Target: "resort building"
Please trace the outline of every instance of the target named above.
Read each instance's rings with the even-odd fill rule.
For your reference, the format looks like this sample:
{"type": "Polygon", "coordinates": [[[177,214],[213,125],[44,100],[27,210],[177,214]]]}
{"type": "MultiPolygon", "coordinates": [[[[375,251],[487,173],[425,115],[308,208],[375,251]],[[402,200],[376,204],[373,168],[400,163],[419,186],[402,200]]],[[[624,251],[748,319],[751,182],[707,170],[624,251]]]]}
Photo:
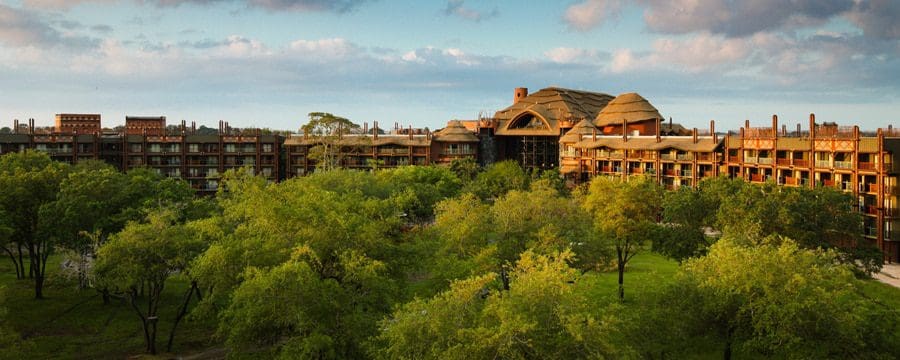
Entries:
{"type": "Polygon", "coordinates": [[[900,131],[889,128],[864,133],[858,127],[816,122],[811,114],[807,131],[799,125],[791,132],[774,117],[770,126],[752,128],[748,120],[739,130],[717,134],[713,120],[707,129],[687,129],[668,120],[646,99],[633,92],[613,97],[607,94],[551,87],[530,94],[526,88],[515,88],[512,104],[491,116],[475,120],[453,120],[439,130],[394,127],[386,133],[374,122],[372,128],[342,129],[326,136],[296,134],[287,136],[263,134],[259,129],[234,129],[220,121],[217,135],[197,135],[195,125],[166,126],[165,117],[127,117],[123,131],[103,130],[100,125],[100,114],[59,114],[54,128],[36,128],[32,119],[25,126],[15,122],[13,134],[0,134],[0,154],[33,149],[47,152],[55,160],[75,163],[88,159],[104,160],[122,170],[147,167],[167,176],[185,178],[199,193],[212,193],[217,189],[219,176],[229,169],[248,167],[273,182],[331,167],[373,169],[412,165],[446,165],[457,159],[471,158],[484,165],[504,160],[514,160],[530,171],[557,168],[571,185],[586,182],[596,176],[649,176],[668,189],[697,185],[702,179],[724,175],[754,183],[771,181],[784,186],[831,187],[854,195],[864,219],[865,236],[884,250],[886,261],[900,261],[900,234],[896,234],[900,213],[897,202],[897,177],[900,172],[895,157],[900,151],[900,131]]]}

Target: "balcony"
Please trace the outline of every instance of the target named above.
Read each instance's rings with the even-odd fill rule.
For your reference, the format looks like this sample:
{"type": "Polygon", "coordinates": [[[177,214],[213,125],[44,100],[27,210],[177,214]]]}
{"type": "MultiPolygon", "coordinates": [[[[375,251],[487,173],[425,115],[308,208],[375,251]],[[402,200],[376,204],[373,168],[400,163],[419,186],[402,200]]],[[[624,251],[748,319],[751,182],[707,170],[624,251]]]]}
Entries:
{"type": "Polygon", "coordinates": [[[675,160],[675,156],[669,153],[663,153],[659,155],[659,156],[661,160],[675,160]]]}
{"type": "Polygon", "coordinates": [[[772,158],[758,157],[757,160],[758,164],[766,165],[770,165],[773,164],[773,160],[772,158]]]}
{"type": "Polygon", "coordinates": [[[776,164],[780,166],[790,166],[791,164],[791,159],[779,158],[777,159],[776,160],[776,164]]]}
{"type": "Polygon", "coordinates": [[[765,182],[767,178],[768,177],[762,174],[751,174],[750,176],[751,182],[765,182]]]}
{"type": "Polygon", "coordinates": [[[796,186],[799,185],[799,179],[795,177],[784,177],[783,180],[784,185],[796,186]]]}
{"type": "Polygon", "coordinates": [[[832,180],[823,180],[823,185],[827,187],[835,187],[835,182],[832,180]]]}
{"type": "Polygon", "coordinates": [[[809,161],[805,159],[793,159],[793,164],[794,166],[803,167],[808,167],[809,165],[809,161]]]}
{"type": "Polygon", "coordinates": [[[738,156],[728,156],[727,158],[729,163],[736,163],[740,162],[740,157],[738,156]]]}
{"type": "Polygon", "coordinates": [[[878,193],[879,191],[879,187],[876,182],[871,184],[868,184],[868,186],[864,188],[870,193],[878,193]]]}
{"type": "Polygon", "coordinates": [[[667,176],[677,176],[677,171],[673,169],[667,169],[665,170],[664,170],[663,174],[667,176]]]}
{"type": "Polygon", "coordinates": [[[834,163],[834,167],[836,168],[847,169],[852,169],[853,165],[852,161],[835,161],[834,163]]]}
{"type": "Polygon", "coordinates": [[[692,175],[692,171],[690,170],[681,170],[681,176],[684,177],[691,177],[692,175]]]}
{"type": "Polygon", "coordinates": [[[712,171],[702,171],[701,173],[702,177],[707,178],[715,177],[714,176],[714,172],[712,171]]]}
{"type": "Polygon", "coordinates": [[[876,170],[876,164],[871,162],[859,162],[858,166],[860,170],[876,170]]]}
{"type": "Polygon", "coordinates": [[[868,205],[863,208],[864,213],[870,215],[877,215],[878,213],[878,209],[876,206],[872,205],[868,205]]]}
{"type": "Polygon", "coordinates": [[[753,164],[757,163],[758,162],[758,158],[756,157],[744,157],[744,163],[753,164]]]}
{"type": "Polygon", "coordinates": [[[694,158],[693,154],[688,154],[678,154],[676,155],[676,159],[682,161],[689,161],[694,159],[694,158]]]}
{"type": "Polygon", "coordinates": [[[816,167],[819,168],[831,168],[831,161],[829,160],[816,160],[815,163],[816,167]]]}

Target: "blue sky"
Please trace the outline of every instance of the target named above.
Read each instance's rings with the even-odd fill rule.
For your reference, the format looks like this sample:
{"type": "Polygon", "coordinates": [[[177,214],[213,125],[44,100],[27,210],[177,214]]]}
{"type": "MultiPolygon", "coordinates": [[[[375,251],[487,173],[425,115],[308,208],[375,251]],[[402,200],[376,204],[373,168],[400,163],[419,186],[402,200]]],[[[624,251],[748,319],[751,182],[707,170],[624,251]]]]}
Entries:
{"type": "Polygon", "coordinates": [[[440,128],[450,119],[468,119],[509,106],[514,86],[524,86],[534,91],[544,87],[555,86],[609,93],[640,92],[664,114],[689,127],[704,127],[714,118],[720,130],[738,128],[746,118],[762,126],[776,113],[791,128],[814,111],[819,120],[860,125],[867,130],[892,123],[900,107],[900,2],[891,0],[771,0],[746,1],[716,0],[436,1],[343,0],[0,0],[0,126],[9,126],[14,119],[35,118],[38,124],[50,125],[54,113],[71,112],[102,113],[105,125],[122,124],[125,115],[166,115],[172,124],[184,119],[213,127],[220,118],[234,125],[297,129],[312,111],[332,112],[358,122],[398,123],[440,128]]]}

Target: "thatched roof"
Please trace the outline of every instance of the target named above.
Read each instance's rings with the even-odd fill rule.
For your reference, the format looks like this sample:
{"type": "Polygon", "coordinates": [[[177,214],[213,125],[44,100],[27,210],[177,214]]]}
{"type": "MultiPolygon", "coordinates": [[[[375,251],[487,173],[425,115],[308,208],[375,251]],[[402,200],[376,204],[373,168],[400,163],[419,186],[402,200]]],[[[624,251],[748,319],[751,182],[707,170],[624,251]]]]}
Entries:
{"type": "Polygon", "coordinates": [[[662,119],[662,117],[656,108],[649,103],[645,98],[636,93],[626,93],[618,96],[610,101],[599,113],[593,122],[595,126],[599,127],[611,125],[621,125],[623,120],[628,123],[647,121],[648,120],[662,119]]]}
{"type": "Polygon", "coordinates": [[[593,119],[599,112],[613,97],[607,94],[552,87],[539,90],[521,99],[516,103],[495,113],[494,119],[499,120],[496,135],[546,135],[555,136],[560,134],[559,121],[569,121],[576,122],[582,119],[593,119]],[[517,120],[530,116],[545,122],[544,128],[532,128],[524,129],[515,127],[517,120]]]}
{"type": "Polygon", "coordinates": [[[447,127],[436,132],[434,139],[435,141],[448,142],[479,142],[480,140],[473,132],[468,129],[458,120],[453,120],[448,122],[447,127]]]}
{"type": "Polygon", "coordinates": [[[597,128],[588,120],[584,119],[578,123],[570,130],[564,135],[560,139],[560,143],[574,143],[580,141],[583,136],[592,136],[595,132],[597,128]]]}

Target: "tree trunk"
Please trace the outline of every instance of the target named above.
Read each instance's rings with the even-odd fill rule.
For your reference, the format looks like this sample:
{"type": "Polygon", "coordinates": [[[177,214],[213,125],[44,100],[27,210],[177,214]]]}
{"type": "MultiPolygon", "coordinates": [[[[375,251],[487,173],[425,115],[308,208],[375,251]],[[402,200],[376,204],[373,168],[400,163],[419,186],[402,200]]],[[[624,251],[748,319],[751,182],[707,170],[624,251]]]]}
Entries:
{"type": "MultiPolygon", "coordinates": [[[[19,262],[22,267],[23,272],[23,274],[25,269],[22,254],[23,256],[23,247],[22,243],[18,243],[18,254],[19,262]]],[[[31,278],[33,277],[33,269],[29,261],[29,268],[28,277],[31,278]]],[[[29,253],[30,255],[30,250],[29,253]]]]}
{"type": "Polygon", "coordinates": [[[504,290],[509,291],[510,289],[510,283],[509,276],[507,270],[505,266],[501,266],[500,275],[503,287],[504,290]]]}
{"type": "Polygon", "coordinates": [[[24,267],[20,267],[20,265],[16,258],[15,254],[13,254],[11,250],[3,246],[3,250],[7,253],[14,264],[16,275],[16,279],[23,279],[24,277],[24,267]]]}
{"type": "Polygon", "coordinates": [[[199,298],[199,290],[196,281],[192,281],[191,286],[186,295],[183,303],[178,313],[171,329],[167,344],[166,351],[171,352],[176,329],[182,319],[186,314],[189,303],[196,289],[199,298]]]}
{"type": "Polygon", "coordinates": [[[730,325],[726,332],[725,347],[723,356],[724,360],[731,360],[732,354],[732,339],[734,331],[734,330],[730,325]]]}
{"type": "Polygon", "coordinates": [[[621,247],[617,247],[617,259],[618,281],[618,293],[620,301],[624,301],[624,281],[625,261],[623,256],[623,252],[621,247]]]}

